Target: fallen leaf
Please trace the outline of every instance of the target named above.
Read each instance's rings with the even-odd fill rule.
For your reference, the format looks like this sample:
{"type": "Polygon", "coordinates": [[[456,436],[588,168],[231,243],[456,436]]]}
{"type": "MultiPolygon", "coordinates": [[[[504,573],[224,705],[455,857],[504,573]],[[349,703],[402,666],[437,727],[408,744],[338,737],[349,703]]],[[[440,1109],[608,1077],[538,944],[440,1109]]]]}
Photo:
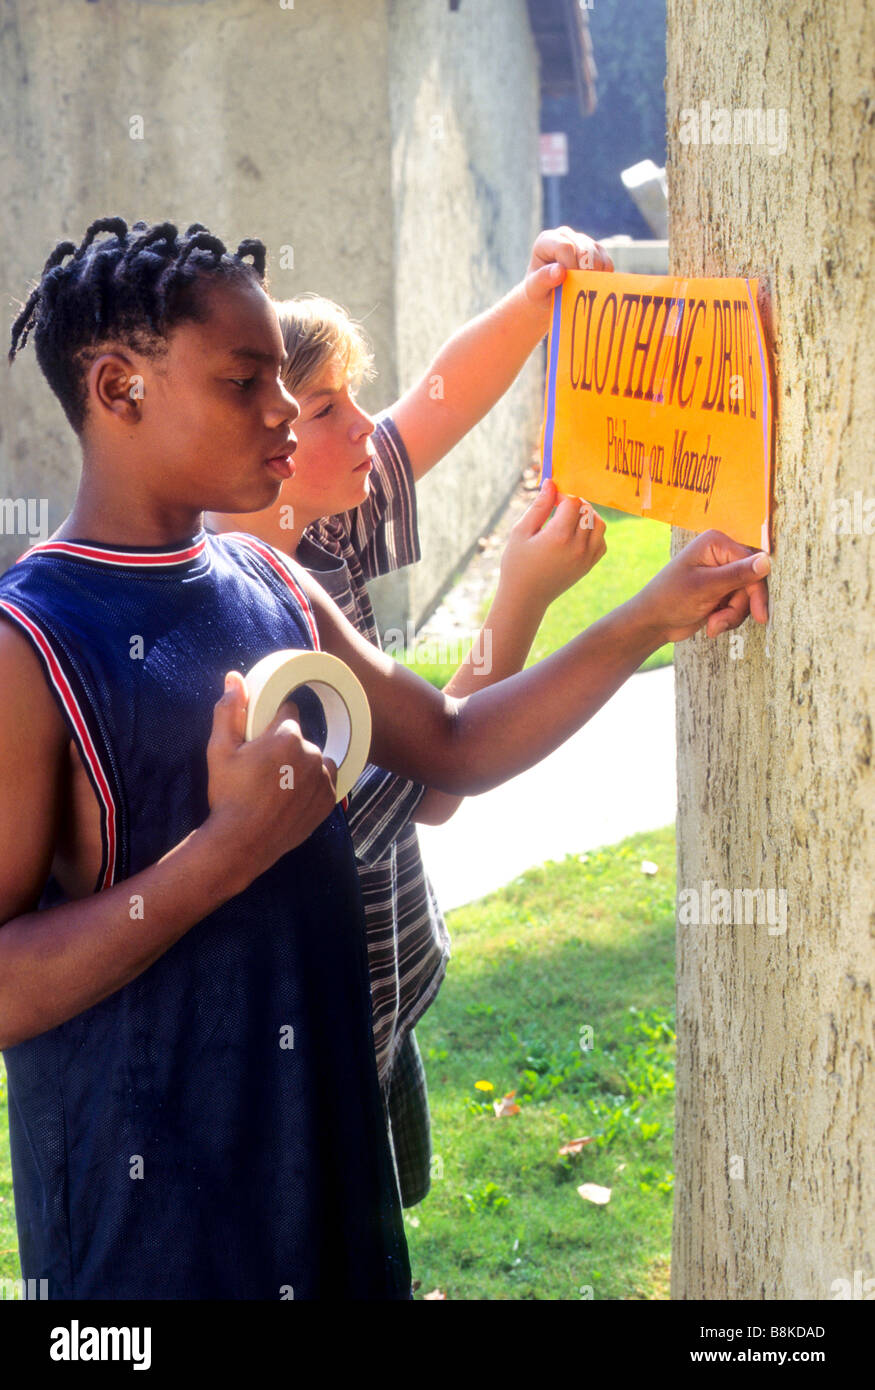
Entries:
{"type": "Polygon", "coordinates": [[[496,1117],[501,1117],[513,1115],[520,1112],[520,1106],[515,1103],[514,1099],[516,1092],[512,1091],[499,1100],[493,1101],[493,1106],[496,1117]]]}
{"type": "Polygon", "coordinates": [[[653,862],[648,860],[643,860],[641,866],[641,872],[647,875],[655,875],[658,871],[658,865],[653,862]]]}
{"type": "Polygon", "coordinates": [[[564,1156],[578,1153],[582,1151],[583,1147],[593,1142],[593,1137],[583,1137],[569,1141],[561,1146],[558,1151],[560,1156],[564,1156]]]}
{"type": "Polygon", "coordinates": [[[605,1205],[610,1201],[611,1195],[611,1189],[592,1183],[586,1183],[577,1188],[578,1193],[583,1199],[599,1205],[605,1205]]]}
{"type": "Polygon", "coordinates": [[[446,1300],[446,1294],[438,1289],[434,1289],[432,1292],[428,1293],[423,1296],[423,1301],[436,1300],[446,1300]]]}

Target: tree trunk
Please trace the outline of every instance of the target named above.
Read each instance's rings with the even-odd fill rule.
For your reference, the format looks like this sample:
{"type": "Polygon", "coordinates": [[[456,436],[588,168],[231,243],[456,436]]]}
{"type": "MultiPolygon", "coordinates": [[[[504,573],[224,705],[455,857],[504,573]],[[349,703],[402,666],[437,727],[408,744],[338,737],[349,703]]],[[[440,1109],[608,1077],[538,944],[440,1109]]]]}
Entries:
{"type": "MultiPolygon", "coordinates": [[[[681,1299],[819,1299],[875,1297],[875,1167],[873,1163],[873,952],[875,856],[873,749],[875,522],[871,219],[873,106],[868,62],[875,47],[872,11],[862,0],[796,0],[775,4],[733,0],[717,5],[668,0],[668,119],[671,269],[674,274],[758,276],[766,293],[766,330],[773,344],[775,425],[774,544],[768,631],[748,621],[738,638],[698,636],[677,648],[678,816],[678,1084],[672,1296],[681,1299]],[[771,918],[762,919],[763,904],[735,893],[742,889],[773,890],[771,918]],[[731,113],[731,143],[714,143],[726,129],[717,108],[731,113]],[[732,895],[727,925],[719,889],[732,895]]],[[[677,531],[675,550],[690,537],[677,531]]]]}

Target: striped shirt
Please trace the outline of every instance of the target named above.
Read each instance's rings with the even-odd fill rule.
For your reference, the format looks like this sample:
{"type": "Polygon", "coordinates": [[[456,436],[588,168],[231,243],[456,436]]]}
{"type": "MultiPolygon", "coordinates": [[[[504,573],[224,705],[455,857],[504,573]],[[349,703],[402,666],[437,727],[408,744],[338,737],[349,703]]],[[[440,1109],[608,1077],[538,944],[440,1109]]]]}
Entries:
{"type": "MultiPolygon", "coordinates": [[[[407,1035],[435,997],[444,976],[450,947],[447,929],[422,863],[416,829],[410,819],[425,792],[424,786],[369,764],[349,795],[348,818],[357,860],[365,910],[375,1046],[381,1083],[386,1087],[407,1035]]],[[[376,646],[381,644],[365,582],[420,559],[414,480],[404,444],[390,416],[382,416],[372,438],[375,455],[368,496],[356,509],[313,522],[304,532],[294,558],[314,576],[357,630],[376,646]]]]}

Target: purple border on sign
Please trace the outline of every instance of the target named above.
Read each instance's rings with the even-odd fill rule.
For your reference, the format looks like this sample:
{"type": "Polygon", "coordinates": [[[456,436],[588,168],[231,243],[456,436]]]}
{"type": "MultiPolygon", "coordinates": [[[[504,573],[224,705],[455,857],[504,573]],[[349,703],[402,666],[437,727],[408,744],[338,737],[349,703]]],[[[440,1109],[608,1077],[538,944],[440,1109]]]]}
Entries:
{"type": "MultiPolygon", "coordinates": [[[[763,429],[765,476],[765,507],[767,519],[769,514],[770,466],[770,430],[769,407],[769,386],[768,371],[760,329],[759,319],[751,292],[750,283],[746,278],[745,282],[752,311],[752,316],[757,338],[763,385],[763,429]]],[[[768,549],[768,519],[763,525],[762,547],[768,549]]]]}
{"type": "Polygon", "coordinates": [[[555,395],[558,364],[562,294],[561,284],[554,292],[553,314],[550,333],[550,353],[547,377],[547,399],[544,438],[542,480],[552,476],[552,451],[555,416],[555,395]]]}

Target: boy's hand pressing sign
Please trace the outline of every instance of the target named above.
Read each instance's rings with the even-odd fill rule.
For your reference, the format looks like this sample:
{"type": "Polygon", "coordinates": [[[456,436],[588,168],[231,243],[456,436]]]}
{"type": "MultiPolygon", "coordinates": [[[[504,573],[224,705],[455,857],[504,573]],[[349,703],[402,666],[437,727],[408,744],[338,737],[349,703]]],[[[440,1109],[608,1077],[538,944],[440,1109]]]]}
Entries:
{"type": "Polygon", "coordinates": [[[768,621],[768,603],[765,579],[771,568],[769,557],[763,553],[755,553],[718,531],[710,530],[689,543],[638,595],[638,599],[651,607],[665,625],[665,642],[678,642],[693,635],[704,623],[709,638],[741,625],[749,614],[762,625],[768,621]]]}
{"type": "Polygon", "coordinates": [[[541,616],[548,605],[587,574],[606,555],[605,523],[590,504],[575,497],[567,497],[560,493],[551,479],[545,479],[539,494],[512,528],[501,561],[501,585],[516,595],[520,606],[541,606],[541,616]]]}

